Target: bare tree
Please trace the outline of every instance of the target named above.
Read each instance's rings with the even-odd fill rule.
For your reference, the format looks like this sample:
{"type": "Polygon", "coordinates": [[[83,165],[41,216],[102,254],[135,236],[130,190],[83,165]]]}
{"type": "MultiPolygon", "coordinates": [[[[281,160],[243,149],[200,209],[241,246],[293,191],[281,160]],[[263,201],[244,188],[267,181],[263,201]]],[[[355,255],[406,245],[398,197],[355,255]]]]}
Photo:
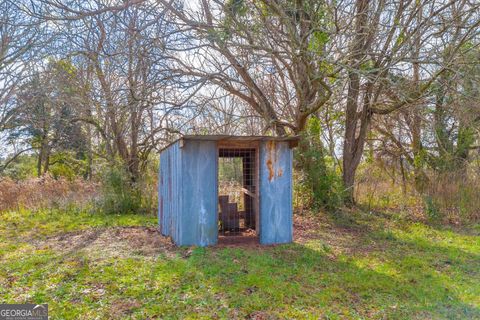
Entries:
{"type": "Polygon", "coordinates": [[[383,1],[357,0],[354,6],[355,10],[354,21],[355,29],[350,41],[351,45],[347,63],[348,84],[343,155],[343,180],[348,192],[347,202],[354,203],[353,190],[356,170],[361,160],[367,135],[370,129],[372,121],[378,117],[412,106],[430,90],[437,79],[450,68],[461,47],[477,35],[480,23],[477,12],[479,5],[463,1],[438,2],[434,1],[421,2],[408,0],[389,3],[383,1]],[[417,86],[405,91],[404,82],[397,80],[413,76],[407,65],[411,63],[413,58],[417,59],[415,68],[422,67],[423,75],[421,81],[416,81],[417,86]],[[446,43],[442,38],[448,28],[454,28],[455,31],[446,43]],[[420,53],[411,49],[419,46],[423,47],[420,53]]]}
{"type": "Polygon", "coordinates": [[[302,131],[309,116],[321,108],[332,94],[328,78],[333,72],[327,60],[328,54],[326,45],[329,35],[325,28],[326,6],[324,2],[312,1],[283,2],[269,1],[254,2],[240,1],[223,3],[204,0],[199,7],[178,7],[172,2],[160,0],[162,4],[176,15],[179,25],[194,37],[189,46],[184,46],[185,55],[177,59],[178,74],[204,79],[241,99],[258,115],[265,120],[266,130],[271,129],[277,134],[284,135],[288,132],[297,133],[302,131]]]}
{"type": "Polygon", "coordinates": [[[164,139],[163,132],[176,130],[164,126],[166,113],[171,106],[177,104],[179,98],[170,94],[167,89],[171,78],[171,73],[167,66],[169,41],[174,41],[175,30],[169,27],[166,10],[158,5],[141,1],[133,1],[120,6],[109,6],[106,2],[98,0],[85,4],[80,1],[67,6],[55,1],[43,1],[43,11],[36,11],[37,15],[54,22],[58,25],[63,37],[58,45],[69,43],[68,48],[60,48],[60,53],[70,58],[80,71],[79,75],[83,76],[83,98],[82,109],[75,120],[83,122],[93,140],[92,129],[96,134],[96,139],[101,140],[105,150],[96,150],[100,154],[104,154],[110,162],[119,157],[135,181],[145,165],[152,150],[158,148],[164,139]]]}
{"type": "Polygon", "coordinates": [[[40,27],[39,22],[33,19],[20,10],[14,1],[5,0],[0,3],[0,131],[4,130],[14,113],[13,102],[15,91],[19,83],[23,78],[25,70],[33,59],[33,55],[40,39],[40,27]]]}

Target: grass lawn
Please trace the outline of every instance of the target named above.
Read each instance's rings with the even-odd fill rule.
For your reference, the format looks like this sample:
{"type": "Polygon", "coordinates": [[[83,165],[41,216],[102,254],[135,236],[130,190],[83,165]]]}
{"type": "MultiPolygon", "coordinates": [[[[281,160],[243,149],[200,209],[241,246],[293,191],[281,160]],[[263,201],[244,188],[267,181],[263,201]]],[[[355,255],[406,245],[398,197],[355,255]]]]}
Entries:
{"type": "Polygon", "coordinates": [[[0,214],[0,303],[48,303],[51,319],[144,319],[151,318],[174,319],[245,319],[318,319],[363,319],[480,319],[480,224],[460,229],[405,222],[394,216],[356,212],[312,218],[295,217],[295,244],[269,247],[227,248],[175,248],[155,231],[156,218],[130,215],[107,216],[73,209],[69,210],[19,211],[0,214]]]}

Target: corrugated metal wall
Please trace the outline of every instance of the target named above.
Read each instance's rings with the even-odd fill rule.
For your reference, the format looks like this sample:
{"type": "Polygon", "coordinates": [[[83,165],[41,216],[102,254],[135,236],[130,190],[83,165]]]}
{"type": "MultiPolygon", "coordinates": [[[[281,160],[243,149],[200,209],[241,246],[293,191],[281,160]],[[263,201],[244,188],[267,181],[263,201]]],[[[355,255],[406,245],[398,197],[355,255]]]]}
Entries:
{"type": "Polygon", "coordinates": [[[158,185],[159,191],[159,205],[158,216],[159,226],[162,234],[166,236],[171,236],[174,241],[177,242],[179,231],[179,221],[178,216],[182,211],[182,181],[181,158],[182,155],[179,142],[176,142],[163,151],[160,156],[160,160],[159,181],[158,185]]]}
{"type": "Polygon", "coordinates": [[[266,141],[260,144],[260,244],[271,244],[288,243],[293,240],[292,177],[292,150],[287,142],[266,141]]]}
{"type": "Polygon", "coordinates": [[[179,245],[194,245],[203,246],[212,245],[217,243],[218,230],[217,215],[218,204],[217,193],[217,143],[214,141],[190,141],[185,141],[185,145],[182,149],[182,167],[183,181],[182,190],[183,194],[182,229],[180,233],[179,240],[179,245]]]}
{"type": "Polygon", "coordinates": [[[161,233],[166,236],[171,236],[173,241],[178,245],[193,245],[204,246],[217,244],[217,152],[216,141],[185,141],[183,147],[180,147],[180,142],[176,142],[161,152],[160,158],[159,181],[158,187],[159,201],[158,220],[161,233]]]}

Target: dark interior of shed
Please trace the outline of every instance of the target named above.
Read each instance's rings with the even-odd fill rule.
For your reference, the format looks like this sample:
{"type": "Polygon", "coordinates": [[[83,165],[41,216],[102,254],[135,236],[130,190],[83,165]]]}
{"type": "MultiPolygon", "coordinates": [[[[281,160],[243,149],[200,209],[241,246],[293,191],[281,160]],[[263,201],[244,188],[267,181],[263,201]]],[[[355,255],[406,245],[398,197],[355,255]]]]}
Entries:
{"type": "Polygon", "coordinates": [[[229,241],[240,241],[246,237],[253,238],[257,236],[256,228],[257,194],[256,148],[220,148],[218,155],[218,216],[219,238],[220,242],[229,241]]]}

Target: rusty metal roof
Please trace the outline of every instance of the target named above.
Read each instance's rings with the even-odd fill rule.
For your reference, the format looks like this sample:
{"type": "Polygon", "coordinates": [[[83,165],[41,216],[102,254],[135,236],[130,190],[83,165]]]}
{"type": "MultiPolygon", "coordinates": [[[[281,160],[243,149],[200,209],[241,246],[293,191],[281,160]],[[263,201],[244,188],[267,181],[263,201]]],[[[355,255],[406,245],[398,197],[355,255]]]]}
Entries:
{"type": "Polygon", "coordinates": [[[180,140],[188,140],[195,141],[193,140],[206,141],[241,141],[245,142],[264,141],[280,141],[291,142],[292,146],[296,146],[301,137],[297,136],[278,137],[272,136],[248,136],[226,135],[184,135],[164,147],[159,151],[161,152],[173,144],[180,140]]]}

